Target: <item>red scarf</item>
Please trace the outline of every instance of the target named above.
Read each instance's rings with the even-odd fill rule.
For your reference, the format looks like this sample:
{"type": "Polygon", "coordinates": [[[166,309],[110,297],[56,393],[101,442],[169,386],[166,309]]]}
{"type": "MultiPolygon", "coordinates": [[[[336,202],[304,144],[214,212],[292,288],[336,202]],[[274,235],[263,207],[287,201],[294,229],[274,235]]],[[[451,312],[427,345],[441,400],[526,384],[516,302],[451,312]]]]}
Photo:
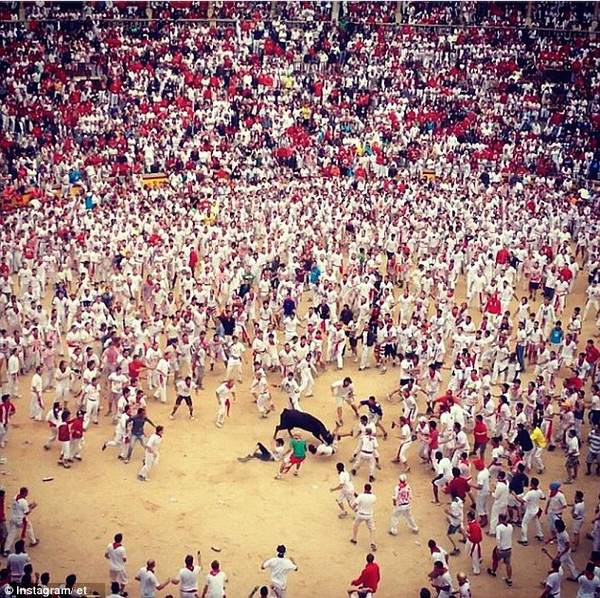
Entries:
{"type": "Polygon", "coordinates": [[[220,570],[219,569],[215,570],[214,569],[210,571],[210,575],[215,576],[219,574],[220,572],[220,570]]]}

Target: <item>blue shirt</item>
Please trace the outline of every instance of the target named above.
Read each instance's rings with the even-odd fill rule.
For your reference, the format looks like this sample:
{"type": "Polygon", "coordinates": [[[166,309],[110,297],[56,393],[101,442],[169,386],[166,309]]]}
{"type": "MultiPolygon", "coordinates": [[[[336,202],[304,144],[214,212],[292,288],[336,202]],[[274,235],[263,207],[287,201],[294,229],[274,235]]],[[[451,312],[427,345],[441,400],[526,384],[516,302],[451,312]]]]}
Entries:
{"type": "Polygon", "coordinates": [[[367,399],[367,400],[360,401],[360,405],[367,405],[371,414],[380,416],[381,418],[383,415],[382,406],[378,402],[372,403],[367,399]]]}

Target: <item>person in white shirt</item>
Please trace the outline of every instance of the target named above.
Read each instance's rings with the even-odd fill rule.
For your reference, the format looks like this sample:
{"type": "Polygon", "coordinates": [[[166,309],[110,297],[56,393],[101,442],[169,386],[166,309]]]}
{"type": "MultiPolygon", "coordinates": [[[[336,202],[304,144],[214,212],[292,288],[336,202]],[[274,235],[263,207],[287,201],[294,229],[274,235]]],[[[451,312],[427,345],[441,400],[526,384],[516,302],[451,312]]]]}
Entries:
{"type": "Polygon", "coordinates": [[[437,598],[451,598],[454,594],[452,583],[452,578],[446,564],[439,560],[434,562],[434,569],[428,574],[431,581],[431,585],[437,590],[437,598]]]}
{"type": "Polygon", "coordinates": [[[215,559],[211,564],[211,569],[206,578],[206,582],[202,594],[202,598],[225,598],[225,585],[227,582],[227,576],[224,572],[220,570],[220,563],[215,559]]]}
{"type": "Polygon", "coordinates": [[[142,567],[135,576],[136,581],[138,581],[140,585],[140,594],[141,598],[155,598],[157,591],[160,591],[170,583],[172,579],[168,578],[163,582],[159,583],[155,574],[155,568],[156,564],[154,560],[148,560],[146,567],[142,567]]]}
{"type": "Polygon", "coordinates": [[[449,554],[454,555],[460,554],[460,550],[454,541],[453,536],[458,531],[463,537],[462,542],[467,543],[467,538],[464,529],[464,503],[458,495],[456,489],[452,488],[451,491],[451,501],[448,508],[445,512],[447,516],[448,522],[447,536],[453,546],[453,551],[449,554]]]}
{"type": "Polygon", "coordinates": [[[178,380],[176,384],[176,394],[177,392],[176,400],[169,418],[173,419],[182,402],[185,402],[189,411],[189,418],[193,420],[195,419],[193,415],[193,404],[191,396],[192,391],[197,392],[197,386],[192,380],[191,376],[188,376],[184,379],[178,380]]]}
{"type": "Polygon", "coordinates": [[[159,451],[162,441],[164,426],[156,426],[155,431],[148,440],[145,448],[144,463],[137,476],[138,480],[143,481],[149,481],[148,476],[154,466],[158,463],[159,457],[159,451]]]}
{"type": "Polygon", "coordinates": [[[572,527],[572,551],[575,552],[579,545],[580,537],[585,515],[585,510],[584,493],[579,490],[575,492],[571,513],[573,522],[572,527]]]}
{"type": "Polygon", "coordinates": [[[117,533],[114,537],[114,541],[108,544],[104,554],[105,558],[109,561],[109,577],[111,582],[117,582],[120,587],[120,591],[123,592],[128,581],[127,577],[125,564],[127,560],[127,556],[125,548],[122,545],[123,536],[121,533],[117,533]]]}
{"type": "Polygon", "coordinates": [[[402,463],[405,471],[409,473],[410,469],[406,455],[412,443],[412,431],[408,422],[408,418],[404,416],[400,416],[398,424],[399,430],[400,428],[398,437],[400,441],[399,446],[396,453],[396,457],[391,461],[394,463],[402,463]]]}
{"type": "Polygon", "coordinates": [[[496,529],[501,514],[505,514],[507,510],[509,493],[508,483],[506,481],[506,473],[503,471],[499,471],[496,486],[492,494],[494,501],[491,511],[490,524],[488,535],[492,536],[496,535],[496,529]]]}
{"type": "Polygon", "coordinates": [[[229,349],[229,357],[227,362],[226,377],[228,379],[234,379],[237,375],[237,381],[241,383],[242,381],[242,356],[245,351],[244,345],[239,341],[237,335],[232,335],[232,343],[229,349]]]}
{"type": "Polygon", "coordinates": [[[111,373],[108,377],[110,384],[110,390],[107,415],[117,411],[117,402],[122,395],[123,389],[129,380],[128,376],[123,373],[121,365],[117,365],[115,371],[111,373]]]}
{"type": "MultiPolygon", "coordinates": [[[[18,540],[15,544],[15,552],[7,556],[6,566],[10,571],[10,578],[12,583],[20,583],[24,574],[26,565],[32,561],[29,556],[25,551],[25,540],[18,540]]],[[[5,595],[9,596],[10,595],[7,591],[5,595]]]]}
{"type": "Polygon", "coordinates": [[[543,540],[543,533],[538,515],[541,501],[546,499],[543,493],[539,488],[539,480],[533,477],[530,481],[530,489],[517,500],[524,506],[524,513],[521,525],[521,537],[518,543],[524,545],[528,545],[528,526],[531,521],[535,525],[536,539],[543,540]]]}
{"type": "Polygon", "coordinates": [[[260,442],[256,445],[253,451],[242,457],[238,457],[238,461],[244,463],[254,458],[256,458],[262,461],[272,462],[279,462],[283,460],[286,455],[285,441],[281,438],[277,438],[274,445],[271,450],[270,450],[260,442]]]}
{"type": "Polygon", "coordinates": [[[29,492],[28,488],[22,487],[19,492],[13,499],[11,506],[11,515],[8,524],[8,534],[4,544],[5,556],[9,554],[13,543],[19,534],[22,537],[27,536],[31,546],[37,545],[38,541],[35,537],[34,531],[28,518],[30,512],[38,506],[35,501],[29,503],[27,499],[29,492]]]}
{"type": "Polygon", "coordinates": [[[473,487],[477,490],[476,505],[476,512],[480,520],[480,524],[483,528],[488,524],[487,504],[490,487],[490,473],[483,460],[481,459],[477,459],[472,462],[477,472],[476,483],[473,487]]]}
{"type": "Polygon", "coordinates": [[[565,483],[569,484],[576,480],[579,467],[580,443],[575,429],[570,429],[566,437],[566,445],[567,449],[565,467],[567,471],[568,477],[565,483]]]}
{"type": "Polygon", "coordinates": [[[374,552],[377,548],[375,542],[375,532],[374,509],[374,505],[376,501],[376,497],[372,492],[372,485],[368,483],[364,485],[364,491],[357,496],[353,504],[356,514],[353,526],[352,533],[351,543],[357,544],[357,535],[358,529],[361,523],[365,522],[370,534],[370,547],[374,552]]]}
{"type": "Polygon", "coordinates": [[[555,534],[555,525],[557,520],[562,517],[562,513],[567,507],[567,501],[565,495],[560,491],[561,483],[557,481],[554,481],[549,484],[550,493],[544,510],[547,517],[549,531],[551,534],[555,534]]]}
{"type": "Polygon", "coordinates": [[[215,392],[218,404],[218,408],[215,423],[217,427],[221,428],[225,421],[225,416],[229,409],[231,400],[235,400],[234,380],[228,379],[216,388],[215,392]]]}
{"type": "Polygon", "coordinates": [[[277,546],[277,556],[270,558],[263,562],[261,569],[270,571],[270,586],[273,594],[279,598],[286,598],[287,580],[289,572],[298,570],[298,567],[293,558],[285,556],[286,552],[285,544],[277,546]]]}
{"type": "Polygon", "coordinates": [[[472,598],[472,595],[470,583],[465,572],[459,572],[456,576],[458,585],[458,589],[454,595],[458,598],[472,598]]]}
{"type": "Polygon", "coordinates": [[[488,574],[495,577],[498,566],[501,562],[505,563],[507,574],[505,581],[507,585],[512,586],[512,567],[511,562],[513,526],[508,523],[508,517],[506,513],[499,514],[499,522],[496,528],[496,546],[493,551],[492,558],[492,567],[487,570],[488,574]]]}
{"type": "Polygon", "coordinates": [[[337,380],[331,384],[331,390],[333,395],[336,399],[336,409],[337,421],[340,427],[343,425],[343,412],[342,410],[344,403],[347,403],[353,410],[357,418],[360,416],[356,405],[354,401],[354,389],[351,377],[346,377],[341,380],[337,380]]]}
{"type": "Polygon", "coordinates": [[[594,282],[586,288],[587,301],[584,310],[583,314],[582,321],[586,320],[590,311],[597,316],[600,309],[600,283],[594,282]]]}
{"type": "Polygon", "coordinates": [[[374,476],[376,464],[376,453],[378,446],[378,442],[371,427],[367,427],[360,438],[360,448],[357,454],[352,471],[352,475],[356,475],[362,464],[366,462],[369,468],[369,481],[372,482],[376,479],[374,476]]]}
{"type": "Polygon", "coordinates": [[[551,568],[543,584],[544,589],[541,595],[541,598],[561,598],[561,588],[564,576],[560,561],[559,559],[552,559],[551,568]]]}
{"type": "Polygon", "coordinates": [[[117,446],[121,449],[117,459],[124,460],[126,457],[128,446],[126,440],[128,436],[127,424],[131,416],[131,409],[128,404],[124,406],[124,411],[117,416],[117,422],[115,428],[114,438],[103,443],[101,450],[105,451],[108,446],[117,446]]]}
{"type": "Polygon", "coordinates": [[[84,428],[86,431],[92,422],[96,425],[98,425],[98,416],[100,405],[100,390],[98,378],[94,377],[89,384],[85,386],[82,392],[81,403],[85,407],[84,428]]]}
{"type": "Polygon", "coordinates": [[[43,383],[41,374],[42,372],[42,365],[37,365],[31,380],[31,393],[30,416],[34,421],[42,421],[44,412],[44,406],[42,397],[43,387],[43,383]]]}
{"type": "Polygon", "coordinates": [[[600,587],[600,575],[598,575],[599,569],[595,567],[594,562],[588,562],[584,571],[578,576],[577,580],[579,585],[579,589],[577,594],[577,598],[595,598],[600,587]]]}
{"type": "Polygon", "coordinates": [[[163,356],[161,356],[156,366],[156,370],[157,376],[156,380],[157,384],[157,388],[154,394],[155,398],[159,399],[162,404],[167,403],[167,381],[170,371],[170,366],[168,360],[163,356]]]}
{"type": "Polygon", "coordinates": [[[339,518],[345,518],[348,514],[343,502],[346,501],[351,508],[355,498],[354,491],[354,487],[352,483],[350,474],[346,471],[343,463],[337,463],[336,468],[338,475],[338,484],[330,489],[331,492],[338,492],[336,499],[336,503],[340,510],[339,518]]]}
{"type": "Polygon", "coordinates": [[[174,585],[179,585],[180,594],[181,598],[196,598],[199,590],[199,576],[202,569],[200,551],[198,551],[198,564],[194,565],[194,557],[188,554],[185,558],[185,566],[179,570],[177,577],[172,579],[171,582],[174,585]]]}
{"type": "Polygon", "coordinates": [[[407,476],[404,474],[400,474],[398,483],[393,492],[392,499],[394,508],[391,517],[389,534],[394,536],[398,534],[398,525],[400,517],[404,517],[409,527],[414,534],[418,533],[418,527],[414,519],[412,512],[412,490],[407,481],[407,476]]]}
{"type": "Polygon", "coordinates": [[[441,504],[439,500],[439,488],[445,486],[452,478],[452,465],[450,459],[446,457],[445,458],[440,450],[435,453],[436,467],[436,477],[431,481],[434,495],[432,503],[437,505],[441,504]]]}
{"type": "Polygon", "coordinates": [[[575,582],[580,572],[576,567],[572,558],[571,544],[569,535],[567,531],[565,522],[561,519],[557,519],[555,524],[556,532],[556,536],[547,540],[545,544],[549,544],[552,540],[556,542],[557,552],[555,558],[560,561],[563,570],[569,570],[571,576],[569,579],[575,582]]]}
{"type": "Polygon", "coordinates": [[[8,380],[6,390],[7,388],[7,393],[16,398],[20,398],[18,382],[20,367],[20,363],[18,355],[18,348],[13,348],[8,359],[7,366],[7,372],[8,380]]]}

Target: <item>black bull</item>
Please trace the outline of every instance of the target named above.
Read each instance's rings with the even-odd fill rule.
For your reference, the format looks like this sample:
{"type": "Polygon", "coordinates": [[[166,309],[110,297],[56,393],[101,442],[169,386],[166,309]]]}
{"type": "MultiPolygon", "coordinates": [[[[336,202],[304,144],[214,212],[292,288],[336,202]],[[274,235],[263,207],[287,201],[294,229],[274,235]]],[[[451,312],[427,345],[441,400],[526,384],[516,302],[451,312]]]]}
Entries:
{"type": "Polygon", "coordinates": [[[290,435],[293,428],[300,428],[310,433],[321,442],[327,444],[331,444],[334,439],[333,435],[318,418],[305,412],[288,409],[284,409],[280,415],[280,423],[275,427],[274,439],[280,430],[287,430],[290,435]]]}

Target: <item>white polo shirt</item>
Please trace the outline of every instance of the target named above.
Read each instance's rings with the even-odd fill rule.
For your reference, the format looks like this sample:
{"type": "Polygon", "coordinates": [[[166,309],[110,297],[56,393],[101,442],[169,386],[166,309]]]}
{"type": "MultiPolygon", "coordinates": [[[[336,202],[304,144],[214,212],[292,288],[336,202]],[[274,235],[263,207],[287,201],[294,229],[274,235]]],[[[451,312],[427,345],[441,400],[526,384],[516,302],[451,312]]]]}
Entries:
{"type": "Polygon", "coordinates": [[[369,493],[362,493],[357,496],[355,504],[356,504],[356,511],[358,515],[365,517],[372,517],[374,513],[374,504],[376,500],[376,495],[369,493]]]}
{"type": "Polygon", "coordinates": [[[225,594],[225,585],[227,581],[227,576],[222,570],[215,574],[211,571],[206,577],[206,584],[208,587],[206,598],[224,598],[225,594]]]}
{"type": "Polygon", "coordinates": [[[109,543],[106,549],[106,553],[108,557],[109,563],[109,568],[111,571],[120,572],[125,571],[125,567],[126,551],[124,547],[119,544],[109,543]]]}
{"type": "Polygon", "coordinates": [[[146,568],[147,567],[142,567],[138,572],[136,576],[139,582],[140,586],[140,592],[141,598],[154,598],[157,586],[159,585],[156,577],[154,573],[146,568]]]}
{"type": "Polygon", "coordinates": [[[263,563],[262,568],[270,570],[272,584],[281,589],[287,589],[287,577],[289,572],[292,571],[297,570],[297,566],[289,559],[277,556],[269,559],[263,563]]]}
{"type": "Polygon", "coordinates": [[[179,581],[180,592],[183,598],[188,594],[194,593],[198,591],[198,581],[201,568],[199,565],[194,565],[192,569],[185,567],[180,569],[177,578],[179,581]]]}
{"type": "Polygon", "coordinates": [[[23,519],[29,512],[29,506],[28,502],[26,498],[19,498],[17,494],[12,502],[11,509],[11,521],[16,524],[20,525],[22,523],[23,519]]]}
{"type": "Polygon", "coordinates": [[[512,548],[512,542],[513,526],[510,524],[499,524],[496,529],[496,545],[499,550],[507,550],[512,548]]]}

